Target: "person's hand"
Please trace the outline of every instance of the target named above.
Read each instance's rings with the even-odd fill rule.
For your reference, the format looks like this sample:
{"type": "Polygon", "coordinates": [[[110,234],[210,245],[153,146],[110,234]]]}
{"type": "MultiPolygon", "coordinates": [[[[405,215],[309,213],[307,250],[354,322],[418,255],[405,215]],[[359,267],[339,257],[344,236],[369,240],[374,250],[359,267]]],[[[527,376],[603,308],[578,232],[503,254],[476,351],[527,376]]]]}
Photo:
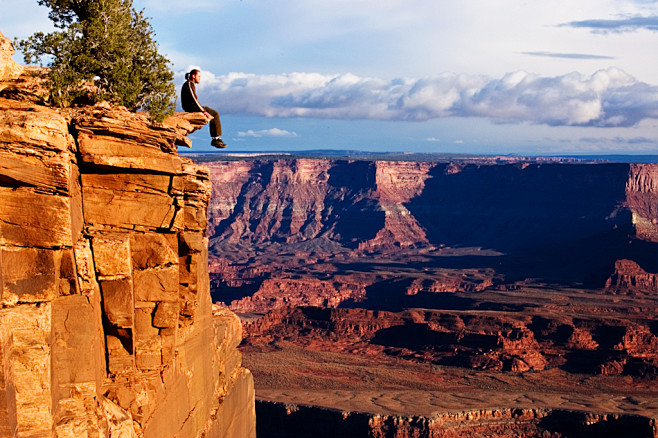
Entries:
{"type": "Polygon", "coordinates": [[[204,116],[208,119],[212,119],[212,117],[208,112],[204,112],[204,116]]]}

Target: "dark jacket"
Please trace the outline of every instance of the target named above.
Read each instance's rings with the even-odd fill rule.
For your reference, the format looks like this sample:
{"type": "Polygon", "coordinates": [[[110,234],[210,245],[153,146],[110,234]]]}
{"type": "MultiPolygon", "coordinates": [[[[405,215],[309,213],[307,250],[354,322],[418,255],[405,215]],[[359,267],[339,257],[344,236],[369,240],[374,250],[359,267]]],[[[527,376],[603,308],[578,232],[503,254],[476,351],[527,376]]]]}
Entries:
{"type": "Polygon", "coordinates": [[[196,94],[195,84],[192,81],[188,80],[183,84],[181,91],[181,103],[182,107],[185,112],[203,112],[205,111],[203,107],[200,103],[196,94]]]}

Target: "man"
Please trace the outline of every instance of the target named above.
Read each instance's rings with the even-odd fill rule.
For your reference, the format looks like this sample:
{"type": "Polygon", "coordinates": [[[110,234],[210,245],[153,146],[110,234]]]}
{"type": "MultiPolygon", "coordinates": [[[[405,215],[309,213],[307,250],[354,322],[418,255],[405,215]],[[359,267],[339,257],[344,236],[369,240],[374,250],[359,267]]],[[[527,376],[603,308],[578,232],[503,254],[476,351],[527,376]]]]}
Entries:
{"type": "Polygon", "coordinates": [[[183,110],[187,112],[203,112],[206,118],[210,120],[209,130],[212,138],[211,145],[218,148],[225,148],[226,144],[221,140],[222,132],[220,120],[218,112],[211,108],[206,106],[202,106],[199,101],[196,92],[195,84],[200,83],[201,77],[201,73],[198,69],[194,69],[185,75],[186,81],[183,85],[181,91],[181,102],[183,110]]]}

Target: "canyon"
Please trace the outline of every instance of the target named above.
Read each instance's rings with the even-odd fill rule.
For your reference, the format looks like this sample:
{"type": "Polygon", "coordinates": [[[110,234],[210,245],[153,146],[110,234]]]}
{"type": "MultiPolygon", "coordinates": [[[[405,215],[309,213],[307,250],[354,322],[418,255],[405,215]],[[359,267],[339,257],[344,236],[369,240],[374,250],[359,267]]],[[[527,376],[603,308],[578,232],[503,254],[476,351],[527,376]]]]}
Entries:
{"type": "Polygon", "coordinates": [[[11,43],[0,35],[0,437],[236,437],[284,438],[349,436],[394,437],[658,437],[658,326],[656,319],[658,272],[658,165],[528,157],[440,157],[426,161],[311,157],[234,159],[179,154],[176,148],[192,146],[187,135],[203,126],[205,118],[180,113],[156,125],[146,115],[105,104],[58,109],[45,106],[47,69],[15,65],[11,43]]]}
{"type": "Polygon", "coordinates": [[[212,298],[240,314],[246,334],[240,350],[255,376],[259,434],[266,437],[338,436],[352,430],[353,436],[403,437],[486,436],[621,436],[658,437],[655,379],[658,368],[658,327],[656,317],[658,266],[658,165],[541,158],[490,157],[462,159],[440,158],[431,161],[369,160],[312,157],[231,159],[198,157],[207,166],[214,194],[209,203],[209,264],[212,298]],[[311,432],[310,425],[323,422],[323,432],[311,432]]]}
{"type": "Polygon", "coordinates": [[[21,67],[11,61],[12,44],[0,33],[0,437],[158,437],[256,437],[253,377],[237,348],[243,338],[240,319],[230,310],[211,303],[208,267],[207,209],[211,188],[207,169],[177,154],[177,146],[191,146],[187,135],[207,123],[202,115],[178,114],[157,125],[149,121],[148,114],[131,112],[105,103],[64,109],[45,106],[47,69],[21,67]]]}

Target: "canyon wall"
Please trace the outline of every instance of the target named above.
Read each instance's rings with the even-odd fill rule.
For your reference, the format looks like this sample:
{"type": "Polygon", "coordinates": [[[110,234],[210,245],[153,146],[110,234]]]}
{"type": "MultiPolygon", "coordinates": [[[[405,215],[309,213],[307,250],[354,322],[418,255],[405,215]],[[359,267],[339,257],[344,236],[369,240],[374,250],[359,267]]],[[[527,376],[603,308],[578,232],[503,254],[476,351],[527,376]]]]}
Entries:
{"type": "MultiPolygon", "coordinates": [[[[160,124],[150,124],[147,116],[104,105],[59,111],[31,103],[33,99],[0,99],[0,437],[255,437],[254,384],[250,372],[241,366],[241,356],[237,348],[242,338],[241,325],[235,314],[212,304],[209,293],[207,236],[207,204],[212,193],[207,169],[177,155],[176,145],[190,145],[186,136],[206,122],[195,115],[177,115],[160,124]]],[[[0,96],[20,96],[16,74],[0,77],[0,96]]]]}
{"type": "Polygon", "coordinates": [[[504,252],[550,245],[598,236],[617,226],[629,225],[632,221],[628,208],[630,196],[637,222],[658,220],[653,192],[654,174],[644,165],[608,164],[546,164],[532,163],[495,165],[386,161],[336,161],[316,159],[214,162],[208,164],[216,195],[210,204],[211,232],[214,237],[236,241],[296,243],[318,238],[326,238],[352,249],[374,249],[437,245],[475,246],[504,252]]]}
{"type": "Polygon", "coordinates": [[[607,284],[619,292],[628,284],[654,285],[658,271],[658,164],[527,162],[497,164],[307,159],[280,160],[216,161],[207,163],[215,196],[210,200],[211,272],[214,299],[231,305],[238,311],[265,311],[274,307],[293,305],[338,306],[347,301],[364,301],[369,289],[386,286],[363,260],[394,260],[424,270],[440,267],[424,277],[414,274],[395,285],[413,296],[419,289],[436,291],[481,290],[490,287],[512,287],[527,280],[602,288],[607,284]]]}
{"type": "Polygon", "coordinates": [[[449,413],[441,413],[430,417],[410,416],[377,415],[355,412],[347,412],[302,405],[291,406],[280,403],[259,401],[257,405],[259,430],[269,430],[268,437],[274,438],[294,436],[300,438],[331,438],[341,436],[366,436],[376,438],[452,438],[484,436],[491,438],[507,437],[526,438],[542,437],[546,438],[577,437],[615,438],[622,436],[626,438],[653,438],[657,429],[656,420],[633,415],[595,414],[556,409],[487,409],[449,413]]]}
{"type": "Polygon", "coordinates": [[[631,169],[630,176],[626,186],[626,191],[629,204],[632,208],[633,214],[633,220],[638,233],[642,238],[654,242],[658,242],[658,164],[632,164],[631,169]]]}

